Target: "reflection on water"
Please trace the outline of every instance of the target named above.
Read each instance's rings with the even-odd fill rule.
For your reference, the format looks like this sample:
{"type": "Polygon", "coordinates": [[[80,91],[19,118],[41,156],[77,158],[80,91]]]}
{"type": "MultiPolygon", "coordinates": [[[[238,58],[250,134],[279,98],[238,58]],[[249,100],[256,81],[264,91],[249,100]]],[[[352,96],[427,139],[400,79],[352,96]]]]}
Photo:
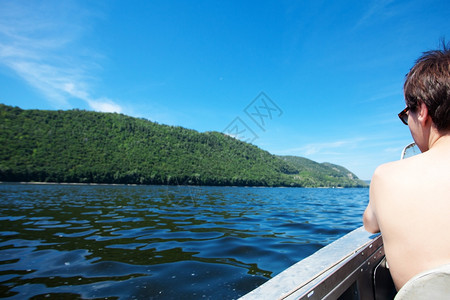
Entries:
{"type": "Polygon", "coordinates": [[[169,298],[196,299],[200,298],[233,299],[245,294],[294,263],[355,228],[361,225],[361,216],[368,199],[368,189],[316,189],[161,186],[92,186],[0,184],[0,295],[12,299],[22,299],[40,295],[49,298],[105,298],[116,299],[169,298]]]}

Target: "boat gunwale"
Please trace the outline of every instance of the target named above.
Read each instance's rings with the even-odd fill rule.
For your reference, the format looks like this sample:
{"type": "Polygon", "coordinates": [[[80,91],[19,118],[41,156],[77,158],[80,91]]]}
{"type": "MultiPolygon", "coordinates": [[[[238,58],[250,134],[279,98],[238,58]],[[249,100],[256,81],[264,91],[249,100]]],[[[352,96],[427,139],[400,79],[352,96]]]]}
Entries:
{"type": "Polygon", "coordinates": [[[343,292],[354,282],[356,277],[363,275],[357,273],[369,272],[370,268],[374,268],[377,264],[384,256],[384,252],[382,238],[380,234],[371,234],[361,227],[354,230],[283,271],[259,287],[242,297],[242,300],[267,298],[274,299],[312,299],[316,298],[320,295],[335,294],[338,292],[343,292]],[[334,280],[332,275],[339,273],[346,278],[339,278],[342,282],[333,287],[324,283],[334,280]],[[348,269],[345,265],[351,265],[352,267],[348,269]],[[342,268],[346,268],[343,275],[342,268]]]}

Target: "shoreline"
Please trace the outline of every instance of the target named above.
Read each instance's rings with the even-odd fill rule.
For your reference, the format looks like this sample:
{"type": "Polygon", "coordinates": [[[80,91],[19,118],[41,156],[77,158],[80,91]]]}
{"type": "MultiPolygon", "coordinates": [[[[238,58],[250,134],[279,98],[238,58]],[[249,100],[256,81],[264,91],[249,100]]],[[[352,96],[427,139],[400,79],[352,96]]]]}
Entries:
{"type": "Polygon", "coordinates": [[[77,185],[90,186],[88,185],[97,186],[141,186],[138,184],[125,184],[105,183],[78,183],[72,182],[74,183],[58,182],[18,182],[0,181],[0,184],[12,184],[33,185],[77,185]]]}
{"type": "Polygon", "coordinates": [[[369,188],[367,187],[319,187],[310,187],[288,186],[248,186],[226,185],[194,185],[178,184],[174,185],[170,184],[131,184],[109,183],[77,183],[55,182],[20,182],[0,181],[0,184],[9,184],[13,185],[15,184],[20,185],[18,184],[25,185],[56,185],[79,186],[178,186],[201,187],[231,187],[254,188],[294,188],[317,189],[334,189],[365,188],[369,188]]]}

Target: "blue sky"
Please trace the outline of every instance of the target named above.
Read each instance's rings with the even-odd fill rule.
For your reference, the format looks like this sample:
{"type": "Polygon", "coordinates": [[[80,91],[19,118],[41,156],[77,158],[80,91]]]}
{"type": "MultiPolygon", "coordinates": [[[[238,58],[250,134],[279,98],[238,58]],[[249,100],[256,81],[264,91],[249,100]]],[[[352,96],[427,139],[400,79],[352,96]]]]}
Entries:
{"type": "Polygon", "coordinates": [[[445,37],[450,41],[450,2],[444,0],[380,1],[97,1],[0,1],[0,103],[28,109],[82,109],[109,112],[113,111],[170,125],[181,126],[199,131],[237,132],[242,140],[250,134],[252,143],[274,154],[303,156],[319,162],[329,162],[343,165],[362,179],[369,179],[378,164],[398,159],[402,148],[412,140],[408,128],[398,120],[397,113],[404,108],[402,88],[405,75],[422,52],[438,47],[440,38],[445,37]]]}

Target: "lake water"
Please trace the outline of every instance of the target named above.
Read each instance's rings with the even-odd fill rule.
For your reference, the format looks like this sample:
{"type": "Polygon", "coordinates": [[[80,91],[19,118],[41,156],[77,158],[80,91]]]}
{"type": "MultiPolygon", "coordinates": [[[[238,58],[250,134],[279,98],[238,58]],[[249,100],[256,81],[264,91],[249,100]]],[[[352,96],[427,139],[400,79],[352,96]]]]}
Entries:
{"type": "Polygon", "coordinates": [[[363,224],[361,217],[368,200],[368,189],[243,188],[235,187],[47,185],[0,184],[0,296],[9,299],[46,298],[63,299],[234,299],[245,294],[298,261],[363,224]]]}

